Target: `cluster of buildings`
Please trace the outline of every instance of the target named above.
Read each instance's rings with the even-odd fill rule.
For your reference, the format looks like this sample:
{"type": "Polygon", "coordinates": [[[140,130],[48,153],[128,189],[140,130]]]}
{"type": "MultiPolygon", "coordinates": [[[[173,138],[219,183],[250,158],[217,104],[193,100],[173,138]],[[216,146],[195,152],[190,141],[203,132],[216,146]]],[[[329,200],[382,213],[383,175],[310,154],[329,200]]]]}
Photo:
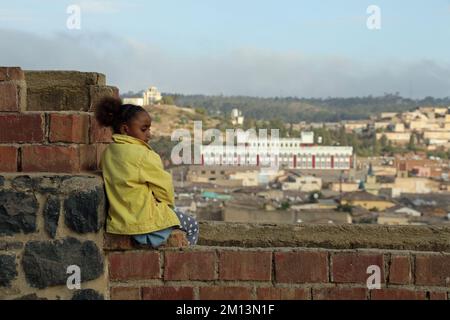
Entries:
{"type": "Polygon", "coordinates": [[[373,120],[363,121],[357,121],[345,123],[344,126],[347,131],[358,131],[367,129],[371,129],[375,130],[377,139],[380,140],[383,136],[394,145],[406,145],[412,141],[417,144],[425,146],[428,150],[432,151],[441,148],[448,150],[450,149],[450,117],[449,108],[426,107],[422,107],[413,111],[400,113],[388,112],[381,113],[379,117],[373,120]]]}
{"type": "Polygon", "coordinates": [[[190,166],[185,168],[184,175],[174,174],[175,177],[185,177],[176,181],[177,193],[184,195],[184,199],[178,199],[177,206],[182,206],[200,219],[234,222],[287,223],[327,223],[331,224],[368,223],[393,225],[450,224],[450,182],[448,178],[450,167],[448,161],[432,159],[427,159],[425,155],[410,154],[389,158],[359,158],[354,167],[350,167],[345,170],[337,170],[330,168],[293,168],[286,166],[277,169],[257,166],[190,166]]]}
{"type": "Polygon", "coordinates": [[[429,151],[440,150],[438,149],[450,150],[450,112],[448,107],[421,107],[413,111],[403,112],[382,112],[379,116],[364,120],[350,120],[338,122],[331,122],[309,123],[303,122],[291,125],[293,129],[298,131],[325,128],[331,130],[337,130],[343,127],[347,133],[351,133],[374,132],[379,141],[384,136],[387,142],[395,146],[404,146],[408,144],[412,141],[418,146],[423,146],[429,151]]]}
{"type": "MultiPolygon", "coordinates": [[[[174,174],[177,193],[176,205],[195,215],[201,220],[214,220],[232,222],[288,223],[301,224],[310,223],[341,224],[360,223],[398,225],[450,224],[450,164],[448,160],[428,156],[425,152],[416,152],[368,158],[356,157],[352,146],[322,146],[320,139],[315,139],[312,131],[303,130],[299,138],[287,138],[246,136],[243,142],[231,146],[212,144],[200,147],[201,165],[173,168],[180,171],[174,174]]],[[[412,112],[396,113],[382,113],[379,117],[364,121],[349,121],[342,123],[320,123],[321,127],[332,129],[344,128],[350,132],[376,132],[378,140],[384,138],[393,145],[411,144],[411,135],[429,150],[450,147],[450,116],[448,108],[420,108],[412,112]]],[[[232,123],[236,126],[243,123],[243,118],[239,110],[232,110],[232,123]]],[[[314,124],[307,124],[308,129],[314,128],[314,124]]]]}
{"type": "Polygon", "coordinates": [[[328,175],[323,171],[307,174],[291,169],[268,173],[255,167],[246,169],[238,168],[210,167],[206,170],[198,165],[187,168],[186,180],[176,182],[177,206],[203,220],[212,220],[232,222],[287,223],[301,224],[306,223],[346,224],[351,223],[367,223],[397,225],[450,224],[450,191],[449,184],[436,181],[434,185],[427,186],[417,183],[416,179],[425,179],[412,177],[407,178],[379,179],[373,174],[359,180],[353,180],[350,174],[328,175]],[[415,180],[411,187],[405,179],[415,180]],[[399,193],[392,197],[392,187],[399,193]]]}

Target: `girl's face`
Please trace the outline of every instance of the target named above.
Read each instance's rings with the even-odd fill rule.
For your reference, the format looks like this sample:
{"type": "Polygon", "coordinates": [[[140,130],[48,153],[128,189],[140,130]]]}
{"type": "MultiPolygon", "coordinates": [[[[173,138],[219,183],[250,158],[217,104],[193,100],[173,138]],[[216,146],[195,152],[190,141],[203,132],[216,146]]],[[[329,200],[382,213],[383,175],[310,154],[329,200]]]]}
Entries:
{"type": "Polygon", "coordinates": [[[130,120],[128,124],[123,124],[121,128],[121,133],[128,135],[146,142],[150,140],[151,136],[150,127],[151,129],[151,118],[147,112],[138,112],[134,118],[130,120]]]}

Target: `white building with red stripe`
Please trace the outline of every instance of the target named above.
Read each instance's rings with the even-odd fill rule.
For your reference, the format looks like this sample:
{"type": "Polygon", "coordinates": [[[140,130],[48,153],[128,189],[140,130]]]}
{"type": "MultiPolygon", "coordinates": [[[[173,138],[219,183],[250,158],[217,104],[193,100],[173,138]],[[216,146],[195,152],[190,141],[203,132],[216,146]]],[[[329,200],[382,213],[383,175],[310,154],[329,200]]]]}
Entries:
{"type": "Polygon", "coordinates": [[[201,157],[202,165],[242,166],[281,167],[293,169],[341,170],[348,170],[354,167],[355,160],[352,146],[323,146],[313,144],[313,137],[311,132],[301,138],[259,139],[251,139],[242,144],[226,146],[218,145],[209,145],[201,147],[201,157]]]}

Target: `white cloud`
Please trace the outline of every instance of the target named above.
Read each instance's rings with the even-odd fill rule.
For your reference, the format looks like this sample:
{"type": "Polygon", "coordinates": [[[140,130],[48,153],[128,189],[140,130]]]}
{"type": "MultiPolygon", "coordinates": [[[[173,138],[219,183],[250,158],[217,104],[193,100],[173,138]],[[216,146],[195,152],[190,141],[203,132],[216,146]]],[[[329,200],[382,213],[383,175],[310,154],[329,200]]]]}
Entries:
{"type": "Polygon", "coordinates": [[[280,52],[251,48],[246,48],[213,56],[203,55],[188,55],[181,52],[168,52],[160,48],[107,34],[84,34],[70,33],[58,34],[51,38],[44,38],[28,33],[0,29],[0,42],[3,48],[0,52],[0,65],[18,65],[25,69],[58,69],[102,72],[106,74],[109,83],[118,86],[122,92],[142,89],[153,84],[166,92],[265,96],[290,96],[309,97],[382,95],[386,92],[399,92],[405,96],[409,95],[411,85],[414,97],[433,96],[437,97],[450,96],[450,64],[431,60],[403,61],[388,60],[368,63],[338,56],[313,56],[300,52],[280,52]]]}

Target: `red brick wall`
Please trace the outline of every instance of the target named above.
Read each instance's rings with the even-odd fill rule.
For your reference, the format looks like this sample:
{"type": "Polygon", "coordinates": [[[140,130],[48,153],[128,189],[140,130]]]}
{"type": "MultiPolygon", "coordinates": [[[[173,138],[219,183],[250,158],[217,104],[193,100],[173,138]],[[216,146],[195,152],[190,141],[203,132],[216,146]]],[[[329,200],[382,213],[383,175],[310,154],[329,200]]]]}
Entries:
{"type": "Polygon", "coordinates": [[[60,111],[27,111],[27,103],[32,104],[38,107],[40,97],[38,93],[34,92],[33,98],[29,98],[27,102],[26,87],[26,77],[23,71],[17,67],[0,67],[0,172],[36,172],[75,173],[97,170],[100,157],[107,143],[111,142],[111,130],[98,127],[92,112],[92,107],[102,96],[111,95],[118,96],[118,89],[102,85],[87,85],[86,91],[91,95],[79,101],[86,101],[87,106],[77,106],[77,110],[90,110],[90,112],[84,112],[68,110],[60,111]]]}
{"type": "Polygon", "coordinates": [[[450,254],[406,251],[375,250],[371,249],[357,250],[340,250],[289,248],[257,248],[253,249],[216,247],[168,248],[152,250],[135,247],[124,237],[106,244],[110,282],[110,299],[152,300],[175,299],[233,299],[250,300],[259,299],[285,300],[294,299],[306,300],[345,299],[370,300],[383,299],[448,299],[450,290],[450,254]],[[378,265],[381,270],[381,289],[368,290],[366,283],[367,279],[370,275],[366,273],[369,265],[378,265]]]}

